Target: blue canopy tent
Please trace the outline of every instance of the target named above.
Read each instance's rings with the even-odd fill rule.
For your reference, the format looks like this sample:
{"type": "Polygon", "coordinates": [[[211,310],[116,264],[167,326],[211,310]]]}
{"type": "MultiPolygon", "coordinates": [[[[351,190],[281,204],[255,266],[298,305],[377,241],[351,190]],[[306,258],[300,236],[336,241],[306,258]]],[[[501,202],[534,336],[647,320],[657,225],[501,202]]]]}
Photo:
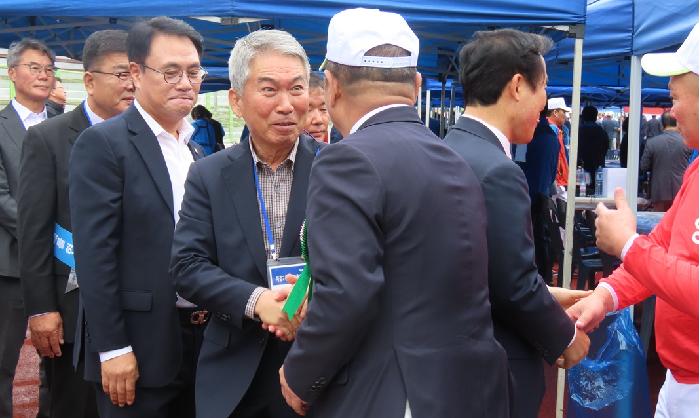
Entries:
{"type": "Polygon", "coordinates": [[[19,0],[0,5],[0,44],[7,44],[23,36],[33,36],[46,41],[60,54],[79,59],[83,41],[93,31],[108,28],[127,28],[142,16],[168,15],[183,17],[205,36],[205,49],[203,64],[214,77],[204,85],[205,92],[224,87],[226,60],[234,40],[253,30],[264,28],[275,28],[287,30],[300,40],[309,55],[312,66],[317,67],[323,60],[327,25],[331,16],[340,10],[351,7],[365,7],[380,8],[401,13],[408,21],[421,39],[421,58],[419,66],[422,73],[436,75],[441,74],[454,68],[453,54],[459,44],[469,37],[474,30],[487,27],[566,25],[582,24],[585,19],[585,0],[580,0],[545,6],[521,0],[494,0],[482,5],[467,1],[432,0],[428,2],[417,0],[396,1],[392,0],[337,1],[333,0],[297,1],[237,1],[203,2],[187,0],[177,2],[129,0],[111,3],[95,0],[19,0]]]}
{"type": "MultiPolygon", "coordinates": [[[[583,26],[586,16],[586,0],[572,0],[546,3],[527,0],[491,0],[484,2],[465,0],[388,0],[380,1],[360,0],[352,1],[326,0],[306,1],[226,0],[215,2],[203,2],[195,0],[163,1],[124,0],[107,3],[101,0],[16,0],[0,4],[0,44],[5,45],[24,36],[33,36],[46,42],[60,54],[79,59],[85,38],[96,30],[111,28],[126,29],[142,16],[182,16],[205,37],[205,51],[202,63],[212,76],[205,87],[209,89],[228,88],[226,60],[235,39],[257,29],[274,28],[287,30],[295,36],[304,46],[314,67],[320,64],[324,55],[327,25],[331,16],[342,9],[354,7],[371,7],[399,13],[404,16],[421,40],[419,72],[446,80],[450,74],[455,75],[457,66],[455,52],[477,30],[511,27],[549,33],[556,39],[572,36],[576,38],[573,62],[573,84],[572,106],[576,112],[571,124],[576,129],[578,122],[583,36],[583,26]]],[[[563,406],[558,404],[557,416],[562,417],[563,406]]]]}

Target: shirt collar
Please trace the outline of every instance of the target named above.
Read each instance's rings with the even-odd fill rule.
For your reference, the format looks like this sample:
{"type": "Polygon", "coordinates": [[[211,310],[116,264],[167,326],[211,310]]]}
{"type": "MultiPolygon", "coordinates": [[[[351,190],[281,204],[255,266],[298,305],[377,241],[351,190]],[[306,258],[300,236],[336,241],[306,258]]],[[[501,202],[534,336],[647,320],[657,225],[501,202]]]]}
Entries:
{"type": "Polygon", "coordinates": [[[84,109],[89,121],[91,125],[95,125],[104,121],[104,119],[102,118],[93,111],[90,107],[87,100],[86,99],[83,103],[84,109]]]}
{"type": "Polygon", "coordinates": [[[496,127],[481,119],[475,116],[470,114],[464,113],[463,116],[469,118],[478,122],[485,126],[496,136],[500,143],[505,153],[508,157],[512,159],[511,152],[511,146],[510,142],[503,132],[496,127]]]}
{"type": "MultiPolygon", "coordinates": [[[[299,138],[297,138],[291,151],[287,157],[285,161],[291,161],[292,165],[294,164],[297,151],[299,142],[299,138]]],[[[256,166],[261,161],[255,151],[253,146],[252,139],[252,135],[249,135],[249,145],[253,159],[256,166]]],[[[264,161],[263,164],[267,164],[264,161]]]]}
{"type": "Polygon", "coordinates": [[[45,120],[47,117],[47,113],[45,105],[41,112],[37,113],[32,112],[32,111],[20,103],[16,99],[12,99],[11,103],[18,114],[22,122],[26,121],[29,117],[33,115],[37,117],[41,118],[45,120]]]}
{"type": "Polygon", "coordinates": [[[404,104],[389,104],[391,105],[386,105],[372,110],[359,119],[352,127],[349,134],[355,133],[368,119],[377,114],[383,111],[391,108],[405,106],[409,106],[404,104]]]}
{"type": "MultiPolygon", "coordinates": [[[[134,105],[150,129],[157,138],[163,135],[166,135],[172,137],[172,135],[165,130],[152,116],[145,111],[137,100],[134,100],[134,105]]],[[[194,128],[183,118],[178,129],[179,136],[176,140],[187,145],[191,137],[194,132],[194,128]]]]}

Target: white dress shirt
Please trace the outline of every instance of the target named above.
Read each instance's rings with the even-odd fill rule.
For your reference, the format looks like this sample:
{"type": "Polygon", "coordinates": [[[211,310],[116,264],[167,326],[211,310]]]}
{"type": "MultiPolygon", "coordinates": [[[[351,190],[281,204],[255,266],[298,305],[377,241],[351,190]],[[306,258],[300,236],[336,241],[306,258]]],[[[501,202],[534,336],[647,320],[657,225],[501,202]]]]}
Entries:
{"type": "Polygon", "coordinates": [[[372,110],[359,119],[352,127],[348,135],[355,133],[360,127],[364,123],[370,118],[380,112],[391,108],[405,106],[409,106],[404,104],[389,104],[391,105],[386,105],[372,110]]]}
{"type": "Polygon", "coordinates": [[[464,113],[463,116],[474,120],[484,125],[496,136],[509,159],[512,159],[511,152],[511,146],[510,142],[503,132],[496,127],[481,119],[475,116],[470,114],[464,113]]]}
{"type": "MultiPolygon", "coordinates": [[[[134,105],[156,138],[164,158],[170,179],[173,197],[173,217],[176,225],[179,219],[179,213],[184,195],[185,183],[189,168],[194,158],[187,144],[194,132],[194,128],[184,119],[180,122],[177,139],[168,132],[151,116],[141,106],[138,101],[134,101],[134,105]]],[[[133,351],[131,345],[123,348],[99,353],[101,363],[133,351]]],[[[197,306],[178,296],[176,306],[182,308],[188,308],[197,306]]]]}
{"type": "Polygon", "coordinates": [[[86,99],[83,103],[83,109],[84,109],[91,126],[93,126],[100,123],[104,121],[104,119],[95,113],[90,107],[87,100],[86,99]]]}
{"type": "Polygon", "coordinates": [[[23,105],[19,103],[16,99],[12,99],[11,103],[13,107],[17,112],[25,130],[32,126],[36,125],[42,122],[47,119],[47,115],[46,106],[40,113],[35,113],[23,105]]]}

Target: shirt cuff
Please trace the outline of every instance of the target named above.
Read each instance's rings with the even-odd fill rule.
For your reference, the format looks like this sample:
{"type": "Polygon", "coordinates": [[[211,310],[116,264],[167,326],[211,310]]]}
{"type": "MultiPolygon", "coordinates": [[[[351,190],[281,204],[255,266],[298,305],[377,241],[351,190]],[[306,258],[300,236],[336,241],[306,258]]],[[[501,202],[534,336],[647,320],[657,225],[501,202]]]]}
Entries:
{"type": "Polygon", "coordinates": [[[29,319],[36,317],[43,316],[52,313],[59,313],[55,311],[51,311],[53,312],[47,312],[35,314],[29,316],[29,319]]]}
{"type": "Polygon", "coordinates": [[[105,352],[99,352],[100,362],[102,363],[125,354],[133,352],[132,346],[128,346],[123,348],[109,351],[105,352]]]}
{"type": "Polygon", "coordinates": [[[613,311],[617,311],[618,309],[618,298],[614,289],[610,284],[604,282],[600,282],[597,287],[601,287],[607,290],[610,294],[612,298],[613,302],[613,311]]]}
{"type": "Polygon", "coordinates": [[[635,233],[628,239],[623,248],[621,252],[620,258],[624,263],[624,259],[627,253],[633,244],[634,240],[639,237],[639,233],[635,233]]]}
{"type": "Polygon", "coordinates": [[[251,319],[255,319],[255,307],[259,298],[264,291],[269,290],[264,287],[256,287],[249,298],[245,308],[245,316],[251,319]]]}
{"type": "Polygon", "coordinates": [[[571,345],[575,342],[577,334],[578,331],[576,327],[574,327],[575,331],[573,337],[570,342],[567,346],[567,348],[571,347],[571,345]]]}

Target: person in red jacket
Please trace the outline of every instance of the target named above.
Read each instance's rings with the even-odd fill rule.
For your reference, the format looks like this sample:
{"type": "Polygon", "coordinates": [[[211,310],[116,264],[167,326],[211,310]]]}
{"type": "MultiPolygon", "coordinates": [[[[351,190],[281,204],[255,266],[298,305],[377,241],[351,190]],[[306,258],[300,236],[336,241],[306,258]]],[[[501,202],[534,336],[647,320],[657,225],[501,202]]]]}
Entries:
{"type": "MultiPolygon", "coordinates": [[[[698,215],[698,160],[694,160],[687,170],[681,187],[671,207],[654,230],[646,236],[636,234],[636,217],[627,204],[622,189],[617,189],[615,193],[616,209],[608,209],[601,204],[597,209],[596,231],[597,245],[601,250],[620,257],[624,262],[612,275],[602,280],[592,295],[578,302],[567,311],[579,328],[587,332],[595,328],[607,313],[639,302],[652,295],[657,295],[655,324],[657,353],[668,371],[659,395],[655,418],[698,418],[698,247],[700,240],[700,219],[698,215]]],[[[642,59],[642,67],[648,73],[659,76],[671,76],[669,86],[673,100],[672,114],[678,121],[679,130],[690,147],[698,150],[698,59],[700,39],[700,27],[697,23],[677,53],[647,54],[642,59]]]]}

